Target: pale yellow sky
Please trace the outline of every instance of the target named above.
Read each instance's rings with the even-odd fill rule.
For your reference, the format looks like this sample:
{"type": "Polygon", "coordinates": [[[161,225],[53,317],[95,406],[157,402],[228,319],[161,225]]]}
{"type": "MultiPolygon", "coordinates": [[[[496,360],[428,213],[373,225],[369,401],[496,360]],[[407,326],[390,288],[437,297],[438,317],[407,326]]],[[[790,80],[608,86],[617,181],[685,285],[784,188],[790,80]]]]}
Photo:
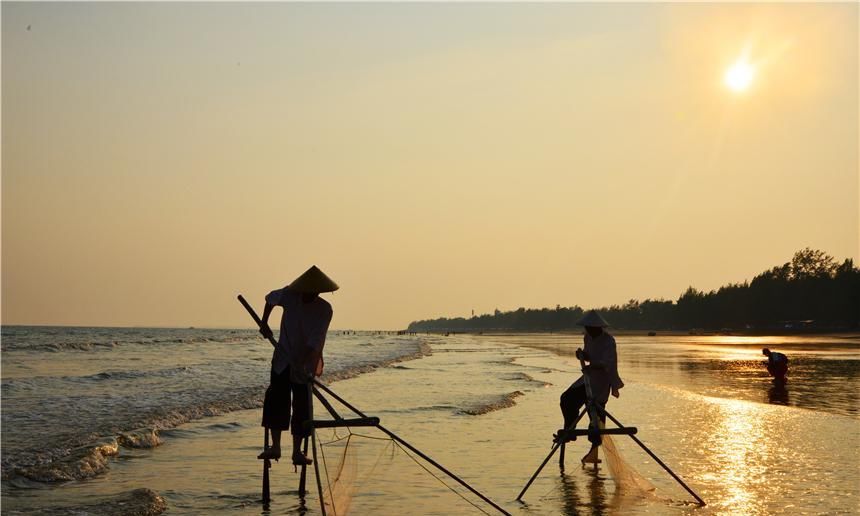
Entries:
{"type": "Polygon", "coordinates": [[[794,251],[810,245],[841,259],[858,257],[858,4],[598,4],[18,3],[2,2],[2,323],[11,324],[246,327],[251,322],[234,297],[241,292],[255,304],[315,263],[342,285],[329,298],[335,309],[333,328],[398,329],[417,319],[562,304],[590,307],[658,297],[675,299],[690,285],[707,290],[744,279],[789,259],[794,251]],[[756,69],[749,89],[736,93],[724,85],[724,72],[743,55],[756,69]]]}

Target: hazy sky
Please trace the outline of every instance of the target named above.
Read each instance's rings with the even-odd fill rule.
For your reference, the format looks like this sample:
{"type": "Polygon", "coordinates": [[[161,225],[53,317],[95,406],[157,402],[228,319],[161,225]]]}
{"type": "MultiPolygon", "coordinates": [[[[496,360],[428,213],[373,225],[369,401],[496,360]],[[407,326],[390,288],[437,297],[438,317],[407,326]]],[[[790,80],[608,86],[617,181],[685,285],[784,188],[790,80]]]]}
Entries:
{"type": "Polygon", "coordinates": [[[2,323],[15,324],[249,327],[250,319],[234,298],[240,292],[259,307],[264,295],[316,264],[342,285],[329,299],[335,310],[332,328],[403,329],[411,320],[561,304],[589,307],[649,298],[676,298],[690,285],[706,290],[743,280],[786,260],[806,245],[858,261],[858,4],[567,4],[53,3],[2,3],[2,323]],[[754,71],[748,90],[734,92],[724,84],[724,73],[740,58],[754,71]]]}

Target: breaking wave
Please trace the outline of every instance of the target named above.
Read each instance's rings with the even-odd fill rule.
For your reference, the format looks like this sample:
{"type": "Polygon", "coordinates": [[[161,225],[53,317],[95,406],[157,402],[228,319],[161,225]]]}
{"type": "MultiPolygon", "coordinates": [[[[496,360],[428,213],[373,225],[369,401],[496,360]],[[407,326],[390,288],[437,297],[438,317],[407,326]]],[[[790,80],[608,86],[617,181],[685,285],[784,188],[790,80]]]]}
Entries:
{"type": "Polygon", "coordinates": [[[520,391],[514,391],[509,393],[500,395],[489,399],[481,401],[471,406],[462,409],[458,412],[465,415],[483,415],[495,411],[511,407],[516,404],[515,399],[520,396],[525,395],[520,391]]]}

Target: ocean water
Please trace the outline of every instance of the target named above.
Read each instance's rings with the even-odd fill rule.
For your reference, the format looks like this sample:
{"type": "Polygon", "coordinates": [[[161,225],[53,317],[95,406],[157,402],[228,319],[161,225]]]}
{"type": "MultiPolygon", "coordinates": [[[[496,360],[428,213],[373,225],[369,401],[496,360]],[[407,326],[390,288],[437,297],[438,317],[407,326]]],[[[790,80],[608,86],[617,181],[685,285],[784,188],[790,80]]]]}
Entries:
{"type": "MultiPolygon", "coordinates": [[[[91,452],[105,446],[108,453],[117,447],[116,439],[144,448],[159,444],[152,430],[173,428],[188,421],[260,406],[268,380],[271,346],[252,330],[24,327],[2,327],[2,479],[24,479],[50,482],[85,479],[102,474],[108,463],[91,452]]],[[[345,378],[400,359],[420,355],[425,349],[417,339],[377,334],[333,334],[329,337],[328,378],[345,378]]]]}
{"type": "MultiPolygon", "coordinates": [[[[519,503],[515,498],[551,448],[550,436],[561,425],[557,398],[580,373],[571,352],[582,343],[579,335],[399,335],[333,332],[328,339],[324,382],[345,399],[460,476],[513,514],[855,514],[860,501],[860,340],[855,337],[764,337],[618,336],[621,374],[626,384],[620,399],[612,399],[607,409],[625,425],[639,428],[638,437],[709,503],[702,508],[627,437],[613,440],[628,466],[656,487],[654,492],[630,491],[616,481],[608,468],[580,468],[577,459],[588,447],[580,441],[569,444],[563,473],[555,456],[519,503]],[[792,362],[786,390],[774,389],[763,366],[762,346],[785,352],[792,362]]],[[[321,514],[313,470],[309,472],[307,497],[297,497],[298,476],[287,463],[273,463],[271,506],[259,504],[261,478],[259,408],[268,377],[269,345],[250,330],[33,328],[2,327],[2,392],[3,512],[11,514],[158,514],[321,514]]],[[[323,486],[333,485],[328,514],[444,514],[495,513],[494,509],[372,428],[355,428],[351,437],[344,429],[319,431],[323,486]]],[[[335,402],[337,410],[349,418],[349,410],[335,402]]],[[[318,404],[317,418],[328,417],[318,404]]]]}

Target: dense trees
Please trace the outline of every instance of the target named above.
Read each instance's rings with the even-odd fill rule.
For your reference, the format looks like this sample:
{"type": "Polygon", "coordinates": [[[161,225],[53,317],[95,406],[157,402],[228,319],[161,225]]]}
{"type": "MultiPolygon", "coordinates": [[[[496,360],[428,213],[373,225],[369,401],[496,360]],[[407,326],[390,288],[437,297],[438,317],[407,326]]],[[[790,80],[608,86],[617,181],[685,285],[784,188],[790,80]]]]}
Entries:
{"type": "MultiPolygon", "coordinates": [[[[643,301],[631,300],[622,305],[599,308],[604,317],[619,329],[655,330],[662,329],[686,330],[697,328],[708,330],[733,329],[771,330],[778,329],[857,329],[860,325],[860,269],[849,259],[839,262],[822,251],[806,248],[797,252],[790,261],[757,275],[749,282],[726,285],[715,291],[705,292],[689,287],[676,301],[647,299],[643,301]]],[[[412,322],[409,331],[552,331],[573,330],[584,310],[578,306],[557,308],[524,309],[465,318],[444,318],[412,322]]]]}

